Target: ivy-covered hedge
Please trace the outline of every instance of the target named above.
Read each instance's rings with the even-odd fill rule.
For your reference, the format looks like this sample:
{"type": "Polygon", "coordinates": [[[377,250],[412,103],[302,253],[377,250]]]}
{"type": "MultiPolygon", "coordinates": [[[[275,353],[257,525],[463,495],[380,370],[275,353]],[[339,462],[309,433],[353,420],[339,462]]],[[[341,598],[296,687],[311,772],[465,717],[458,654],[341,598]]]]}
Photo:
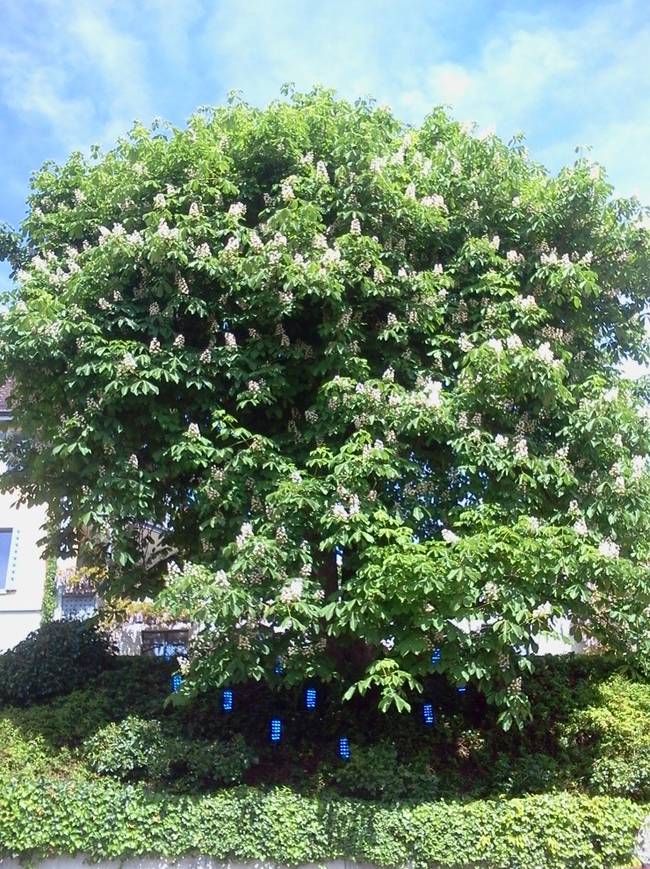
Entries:
{"type": "Polygon", "coordinates": [[[53,619],[57,601],[56,575],[57,563],[55,558],[49,558],[46,563],[46,569],[41,610],[41,625],[50,623],[53,619]]]}
{"type": "Polygon", "coordinates": [[[445,801],[387,806],[335,798],[309,798],[283,788],[266,791],[243,788],[200,797],[172,797],[156,794],[139,785],[121,785],[108,781],[13,778],[0,783],[0,854],[35,858],[50,855],[84,853],[93,859],[153,855],[171,858],[198,853],[222,860],[231,859],[300,864],[344,858],[386,866],[435,867],[449,869],[605,869],[632,864],[634,837],[648,808],[620,798],[591,798],[563,793],[507,800],[488,800],[463,803],[445,801]]]}

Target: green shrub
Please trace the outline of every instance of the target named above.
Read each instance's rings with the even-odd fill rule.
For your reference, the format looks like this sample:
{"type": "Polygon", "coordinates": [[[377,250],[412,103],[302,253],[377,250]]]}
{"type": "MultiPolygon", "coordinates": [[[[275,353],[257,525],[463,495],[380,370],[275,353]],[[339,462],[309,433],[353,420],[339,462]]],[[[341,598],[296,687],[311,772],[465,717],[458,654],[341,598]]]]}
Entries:
{"type": "Polygon", "coordinates": [[[214,741],[191,740],[165,733],[160,721],[129,716],[118,723],[110,723],[84,742],[81,752],[87,766],[95,773],[109,775],[126,781],[147,780],[177,780],[188,788],[199,786],[228,785],[242,783],[244,774],[256,759],[241,736],[234,736],[228,741],[214,741]]]}
{"type": "Polygon", "coordinates": [[[400,763],[395,745],[385,742],[381,742],[374,746],[353,748],[350,760],[337,768],[334,773],[334,779],[340,791],[344,794],[375,800],[390,800],[403,798],[432,799],[438,794],[438,780],[429,767],[424,753],[411,757],[408,764],[400,763]]]}
{"type": "Polygon", "coordinates": [[[599,758],[594,762],[590,782],[591,786],[597,793],[628,797],[635,799],[650,801],[650,746],[633,750],[628,756],[620,757],[605,757],[599,758]]]}
{"type": "Polygon", "coordinates": [[[575,742],[582,748],[595,745],[606,754],[626,753],[642,747],[650,747],[650,684],[635,682],[621,675],[614,675],[595,686],[592,702],[584,708],[574,710],[567,724],[561,731],[561,737],[567,742],[575,742]]]}
{"type": "Polygon", "coordinates": [[[48,702],[20,708],[6,709],[2,714],[7,715],[24,729],[42,735],[53,747],[75,747],[109,723],[121,720],[131,714],[146,718],[159,718],[163,713],[164,702],[169,692],[169,680],[173,667],[155,658],[139,657],[115,657],[110,660],[110,668],[87,680],[85,684],[66,695],[52,698],[48,702]]]}
{"type": "Polygon", "coordinates": [[[250,767],[257,762],[257,758],[249,748],[241,735],[236,735],[226,741],[218,740],[211,742],[178,738],[168,744],[171,776],[190,788],[201,786],[230,785],[242,783],[245,774],[250,767]]]}
{"type": "Polygon", "coordinates": [[[549,792],[566,783],[566,770],[557,758],[539,753],[538,755],[525,755],[519,758],[508,756],[499,757],[495,762],[490,784],[493,792],[516,796],[549,792]]]}
{"type": "Polygon", "coordinates": [[[623,799],[576,796],[564,794],[495,801],[413,803],[379,806],[349,799],[309,798],[283,788],[266,791],[244,788],[201,797],[177,797],[152,793],[141,785],[126,785],[107,779],[74,782],[18,776],[0,781],[0,855],[21,855],[30,858],[83,852],[93,859],[118,859],[156,854],[170,860],[181,856],[203,854],[218,860],[273,862],[293,865],[343,859],[386,866],[450,869],[597,869],[630,864],[635,835],[648,808],[623,799]]]}
{"type": "Polygon", "coordinates": [[[87,681],[107,667],[111,656],[111,651],[107,639],[97,631],[92,622],[66,621],[55,621],[43,625],[15,647],[0,656],[0,703],[6,705],[25,705],[70,692],[75,688],[83,686],[87,681]]]}
{"type": "Polygon", "coordinates": [[[170,763],[160,722],[155,720],[146,721],[135,716],[129,716],[120,722],[109,724],[83,743],[82,754],[88,767],[96,773],[112,775],[123,780],[137,780],[145,778],[157,779],[169,772],[170,763]]]}

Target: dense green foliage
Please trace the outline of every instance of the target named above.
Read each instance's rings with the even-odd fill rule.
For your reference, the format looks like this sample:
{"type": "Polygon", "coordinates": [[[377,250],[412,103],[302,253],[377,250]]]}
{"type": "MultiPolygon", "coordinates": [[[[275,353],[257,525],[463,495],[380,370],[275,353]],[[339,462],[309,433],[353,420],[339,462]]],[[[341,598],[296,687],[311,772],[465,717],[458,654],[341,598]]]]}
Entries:
{"type": "Polygon", "coordinates": [[[275,861],[282,864],[320,863],[341,857],[382,865],[466,869],[479,865],[484,869],[605,869],[630,863],[635,835],[644,816],[644,807],[616,798],[588,798],[563,794],[509,800],[462,803],[436,802],[380,808],[371,804],[337,799],[304,797],[283,789],[266,792],[243,789],[200,798],[167,797],[148,794],[141,786],[112,784],[108,781],[68,781],[3,777],[0,793],[0,854],[44,855],[83,852],[97,859],[157,854],[165,858],[201,853],[223,860],[275,861]]]}
{"type": "Polygon", "coordinates": [[[55,553],[77,551],[80,539],[95,541],[97,562],[111,565],[110,589],[143,595],[161,589],[165,557],[143,564],[143,546],[152,522],[179,559],[181,572],[169,572],[160,606],[203,625],[186,670],[185,694],[257,679],[276,685],[275,658],[285,659],[284,683],[336,680],[348,694],[370,692],[381,706],[406,710],[432,668],[457,683],[471,681],[501,710],[505,726],[529,712],[521,681],[531,661],[519,654],[561,614],[615,651],[649,654],[650,481],[646,470],[650,431],[644,411],[648,383],[622,380],[618,365],[624,357],[646,361],[650,244],[638,202],[614,197],[601,168],[582,158],[554,178],[529,159],[522,143],[478,138],[436,109],[418,129],[407,129],[386,110],[363,101],[353,105],[318,92],[259,110],[240,104],[196,114],[185,129],[137,127],[110,152],[46,165],[35,177],[20,241],[5,238],[19,285],[0,324],[0,374],[14,378],[13,400],[22,438],[9,446],[10,471],[1,482],[50,505],[49,543],[55,553]]]}
{"type": "Polygon", "coordinates": [[[234,736],[228,742],[220,741],[191,740],[166,735],[160,722],[129,716],[120,722],[109,724],[85,741],[82,747],[82,755],[89,769],[100,774],[108,774],[126,780],[146,779],[152,782],[170,781],[179,782],[184,786],[209,786],[240,783],[254,758],[241,736],[234,736]]]}
{"type": "Polygon", "coordinates": [[[35,739],[41,747],[33,756],[42,756],[42,769],[72,760],[78,770],[145,782],[154,787],[195,793],[232,783],[292,786],[311,794],[332,790],[340,794],[378,800],[511,796],[568,790],[649,800],[650,684],[623,676],[610,657],[573,657],[538,661],[535,675],[527,677],[525,687],[537,714],[521,731],[504,733],[496,725],[496,712],[473,689],[461,697],[439,676],[426,683],[428,696],[435,698],[436,726],[424,727],[420,707],[411,716],[378,712],[373,698],[355,698],[346,705],[332,686],[320,686],[317,710],[305,711],[303,689],[290,686],[278,692],[254,682],[235,690],[233,712],[221,711],[219,693],[211,692],[182,707],[168,703],[172,665],[153,659],[108,658],[108,667],[76,689],[73,656],[67,660],[56,653],[69,677],[60,687],[61,696],[20,708],[5,707],[0,718],[10,730],[0,757],[6,768],[18,768],[25,754],[24,743],[35,739]],[[269,719],[279,714],[285,724],[282,746],[272,746],[268,739],[269,719]],[[344,734],[351,740],[352,760],[345,765],[337,758],[337,738],[344,734]]]}
{"type": "Polygon", "coordinates": [[[108,666],[81,687],[61,686],[68,693],[18,708],[6,706],[0,710],[0,855],[12,853],[25,857],[83,852],[95,858],[153,854],[169,857],[201,853],[220,858],[298,863],[347,858],[387,865],[457,869],[592,869],[629,865],[635,833],[649,807],[647,749],[650,730],[650,684],[623,675],[612,658],[575,657],[540,661],[524,687],[538,713],[524,728],[506,733],[496,726],[496,711],[472,690],[463,698],[436,676],[438,724],[425,728],[419,715],[380,714],[371,698],[355,698],[347,705],[323,686],[319,708],[310,714],[304,710],[302,692],[294,686],[276,692],[253,682],[236,690],[233,713],[220,712],[218,695],[201,696],[181,708],[167,703],[172,665],[153,659],[108,658],[108,666]],[[278,713],[285,721],[285,739],[279,747],[268,744],[267,720],[278,713]],[[335,757],[336,736],[343,731],[351,736],[352,760],[345,764],[335,757]]]}
{"type": "Polygon", "coordinates": [[[75,688],[83,686],[94,676],[107,666],[110,656],[110,649],[107,639],[88,622],[70,621],[57,621],[44,624],[12,649],[0,655],[0,703],[16,705],[28,704],[60,694],[65,694],[75,688]]]}

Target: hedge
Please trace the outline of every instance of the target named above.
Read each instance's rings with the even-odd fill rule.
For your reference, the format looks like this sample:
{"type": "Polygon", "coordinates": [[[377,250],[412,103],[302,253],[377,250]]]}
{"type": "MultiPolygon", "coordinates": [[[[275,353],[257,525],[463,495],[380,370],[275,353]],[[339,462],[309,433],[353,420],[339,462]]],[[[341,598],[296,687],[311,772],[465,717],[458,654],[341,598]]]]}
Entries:
{"type": "Polygon", "coordinates": [[[609,869],[615,866],[631,865],[635,835],[649,808],[621,798],[589,797],[561,793],[515,799],[466,802],[438,802],[384,806],[346,799],[306,797],[284,788],[267,791],[242,788],[199,797],[172,797],[146,790],[142,785],[121,785],[103,780],[6,779],[0,783],[0,855],[32,860],[48,856],[83,853],[93,859],[157,856],[169,859],[200,854],[219,860],[270,861],[292,865],[346,859],[386,866],[433,867],[449,869],[609,869]]]}

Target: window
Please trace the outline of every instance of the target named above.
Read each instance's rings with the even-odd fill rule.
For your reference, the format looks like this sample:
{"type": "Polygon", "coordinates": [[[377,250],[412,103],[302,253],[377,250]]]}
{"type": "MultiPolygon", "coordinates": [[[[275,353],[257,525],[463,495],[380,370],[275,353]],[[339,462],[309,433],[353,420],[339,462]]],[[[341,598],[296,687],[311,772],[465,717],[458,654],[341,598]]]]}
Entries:
{"type": "Polygon", "coordinates": [[[63,619],[74,619],[82,621],[91,617],[97,612],[96,595],[79,595],[64,593],[61,598],[61,614],[63,619]]]}
{"type": "Polygon", "coordinates": [[[0,529],[0,589],[6,589],[10,575],[12,566],[10,561],[12,553],[12,529],[0,529]]]}
{"type": "Polygon", "coordinates": [[[142,641],[142,654],[162,657],[167,660],[180,655],[186,656],[189,643],[189,631],[185,629],[163,630],[155,630],[144,630],[141,635],[142,641]]]}

